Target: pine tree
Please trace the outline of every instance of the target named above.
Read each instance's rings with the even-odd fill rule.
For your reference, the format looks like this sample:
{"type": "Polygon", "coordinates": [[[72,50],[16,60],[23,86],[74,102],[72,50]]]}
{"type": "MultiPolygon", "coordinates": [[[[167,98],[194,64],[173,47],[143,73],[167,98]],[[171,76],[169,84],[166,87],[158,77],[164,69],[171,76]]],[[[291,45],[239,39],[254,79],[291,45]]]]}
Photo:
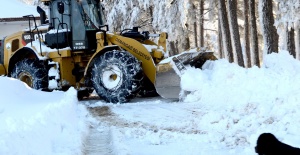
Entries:
{"type": "Polygon", "coordinates": [[[277,31],[274,25],[273,7],[272,0],[260,0],[260,9],[259,11],[261,19],[261,26],[263,31],[264,43],[264,51],[268,53],[266,54],[269,54],[273,52],[278,52],[278,37],[277,31]]]}
{"type": "Polygon", "coordinates": [[[230,32],[232,40],[232,45],[235,52],[237,56],[237,61],[239,65],[239,66],[244,67],[244,62],[242,50],[240,41],[239,28],[237,20],[237,1],[235,0],[227,0],[228,7],[229,23],[230,21],[229,27],[230,25],[230,32]]]}
{"type": "Polygon", "coordinates": [[[218,40],[219,54],[220,59],[221,58],[226,58],[224,56],[223,49],[222,34],[221,26],[220,17],[218,20],[218,40]]]}
{"type": "Polygon", "coordinates": [[[250,48],[252,52],[251,53],[253,54],[254,60],[253,64],[259,67],[260,67],[259,51],[258,46],[258,40],[257,27],[256,23],[255,6],[255,0],[250,0],[249,2],[249,6],[250,26],[250,38],[251,48],[250,48]]]}
{"type": "Polygon", "coordinates": [[[231,41],[230,32],[228,21],[226,7],[225,1],[223,0],[218,0],[219,17],[220,21],[221,28],[222,34],[223,45],[224,49],[224,53],[226,53],[228,57],[229,62],[234,62],[234,58],[233,54],[231,41]]]}
{"type": "Polygon", "coordinates": [[[248,68],[251,67],[251,61],[252,63],[251,58],[250,46],[249,35],[249,0],[244,0],[243,7],[244,5],[244,31],[245,29],[244,36],[245,51],[246,55],[247,65],[248,68]]]}
{"type": "Polygon", "coordinates": [[[291,29],[290,27],[290,31],[287,27],[287,39],[286,37],[287,41],[286,39],[287,43],[287,49],[291,55],[295,58],[296,58],[295,43],[295,39],[294,35],[295,37],[294,31],[295,33],[293,26],[291,29]]]}
{"type": "Polygon", "coordinates": [[[204,0],[199,0],[199,6],[200,4],[199,8],[200,14],[199,31],[199,33],[200,39],[199,37],[200,47],[204,47],[204,0]]]}
{"type": "Polygon", "coordinates": [[[295,52],[299,54],[300,52],[300,27],[297,27],[296,30],[296,35],[297,33],[296,37],[297,35],[295,43],[297,45],[295,45],[297,52],[295,52]]]}

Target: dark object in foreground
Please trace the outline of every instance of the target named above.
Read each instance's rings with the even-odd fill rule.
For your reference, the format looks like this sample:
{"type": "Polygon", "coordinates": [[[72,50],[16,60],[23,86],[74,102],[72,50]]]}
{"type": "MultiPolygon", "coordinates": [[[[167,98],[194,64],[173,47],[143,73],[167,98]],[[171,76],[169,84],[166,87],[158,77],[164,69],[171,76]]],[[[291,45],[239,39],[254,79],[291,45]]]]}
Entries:
{"type": "Polygon", "coordinates": [[[255,148],[255,152],[259,154],[260,155],[300,155],[300,149],[286,144],[279,141],[273,134],[269,133],[264,133],[260,135],[257,140],[257,145],[255,148]]]}

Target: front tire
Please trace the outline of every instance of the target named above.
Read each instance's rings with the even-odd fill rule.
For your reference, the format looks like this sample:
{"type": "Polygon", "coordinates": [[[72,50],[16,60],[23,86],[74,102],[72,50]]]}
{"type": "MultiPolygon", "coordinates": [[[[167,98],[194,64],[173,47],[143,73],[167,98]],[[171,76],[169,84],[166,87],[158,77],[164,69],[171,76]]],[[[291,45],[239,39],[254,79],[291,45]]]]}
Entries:
{"type": "Polygon", "coordinates": [[[154,84],[147,78],[145,76],[143,83],[143,85],[140,92],[139,93],[140,96],[143,97],[155,97],[160,95],[156,92],[156,90],[154,84]]]}
{"type": "Polygon", "coordinates": [[[44,90],[48,89],[48,72],[44,63],[41,61],[33,59],[24,59],[24,60],[17,62],[11,73],[11,77],[12,77],[19,80],[24,82],[25,83],[30,87],[34,89],[40,90],[44,90]]]}
{"type": "Polygon", "coordinates": [[[115,50],[111,51],[105,53],[99,57],[95,58],[92,68],[91,73],[92,73],[91,80],[94,88],[98,95],[103,99],[108,102],[115,103],[122,103],[127,102],[131,99],[135,97],[140,90],[142,85],[142,81],[144,76],[140,62],[132,55],[128,52],[124,51],[119,51],[115,50]]]}

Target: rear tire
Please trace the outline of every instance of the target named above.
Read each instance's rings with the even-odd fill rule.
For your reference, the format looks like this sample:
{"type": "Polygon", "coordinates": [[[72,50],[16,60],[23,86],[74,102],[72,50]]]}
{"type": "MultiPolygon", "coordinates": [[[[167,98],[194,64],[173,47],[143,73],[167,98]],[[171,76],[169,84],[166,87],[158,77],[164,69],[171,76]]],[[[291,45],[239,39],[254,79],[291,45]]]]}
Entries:
{"type": "Polygon", "coordinates": [[[94,60],[91,72],[91,80],[94,88],[98,95],[103,99],[108,102],[115,103],[122,103],[127,102],[131,99],[135,97],[140,90],[142,85],[142,81],[144,76],[140,62],[132,55],[125,51],[117,51],[109,51],[98,57],[94,60]]]}
{"type": "Polygon", "coordinates": [[[24,60],[17,62],[11,73],[11,77],[12,77],[24,82],[25,83],[30,87],[34,89],[41,90],[47,90],[48,88],[48,72],[45,65],[42,61],[31,59],[24,59],[24,60]]]}

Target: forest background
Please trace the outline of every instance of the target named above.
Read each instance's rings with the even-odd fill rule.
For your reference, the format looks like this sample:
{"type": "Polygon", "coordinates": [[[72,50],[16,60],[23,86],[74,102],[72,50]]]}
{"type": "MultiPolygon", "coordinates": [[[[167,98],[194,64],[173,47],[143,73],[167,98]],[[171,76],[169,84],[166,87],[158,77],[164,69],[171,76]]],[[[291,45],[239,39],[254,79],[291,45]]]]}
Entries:
{"type": "MultiPolygon", "coordinates": [[[[230,62],[234,62],[243,67],[261,66],[264,55],[282,50],[286,50],[297,59],[300,59],[300,0],[101,0],[103,4],[107,21],[111,31],[120,31],[124,29],[139,26],[141,30],[153,33],[158,33],[164,31],[168,33],[169,39],[168,46],[170,56],[195,48],[201,50],[213,51],[218,58],[225,58],[230,62]]],[[[31,5],[41,5],[40,0],[19,0],[31,5]]]]}

